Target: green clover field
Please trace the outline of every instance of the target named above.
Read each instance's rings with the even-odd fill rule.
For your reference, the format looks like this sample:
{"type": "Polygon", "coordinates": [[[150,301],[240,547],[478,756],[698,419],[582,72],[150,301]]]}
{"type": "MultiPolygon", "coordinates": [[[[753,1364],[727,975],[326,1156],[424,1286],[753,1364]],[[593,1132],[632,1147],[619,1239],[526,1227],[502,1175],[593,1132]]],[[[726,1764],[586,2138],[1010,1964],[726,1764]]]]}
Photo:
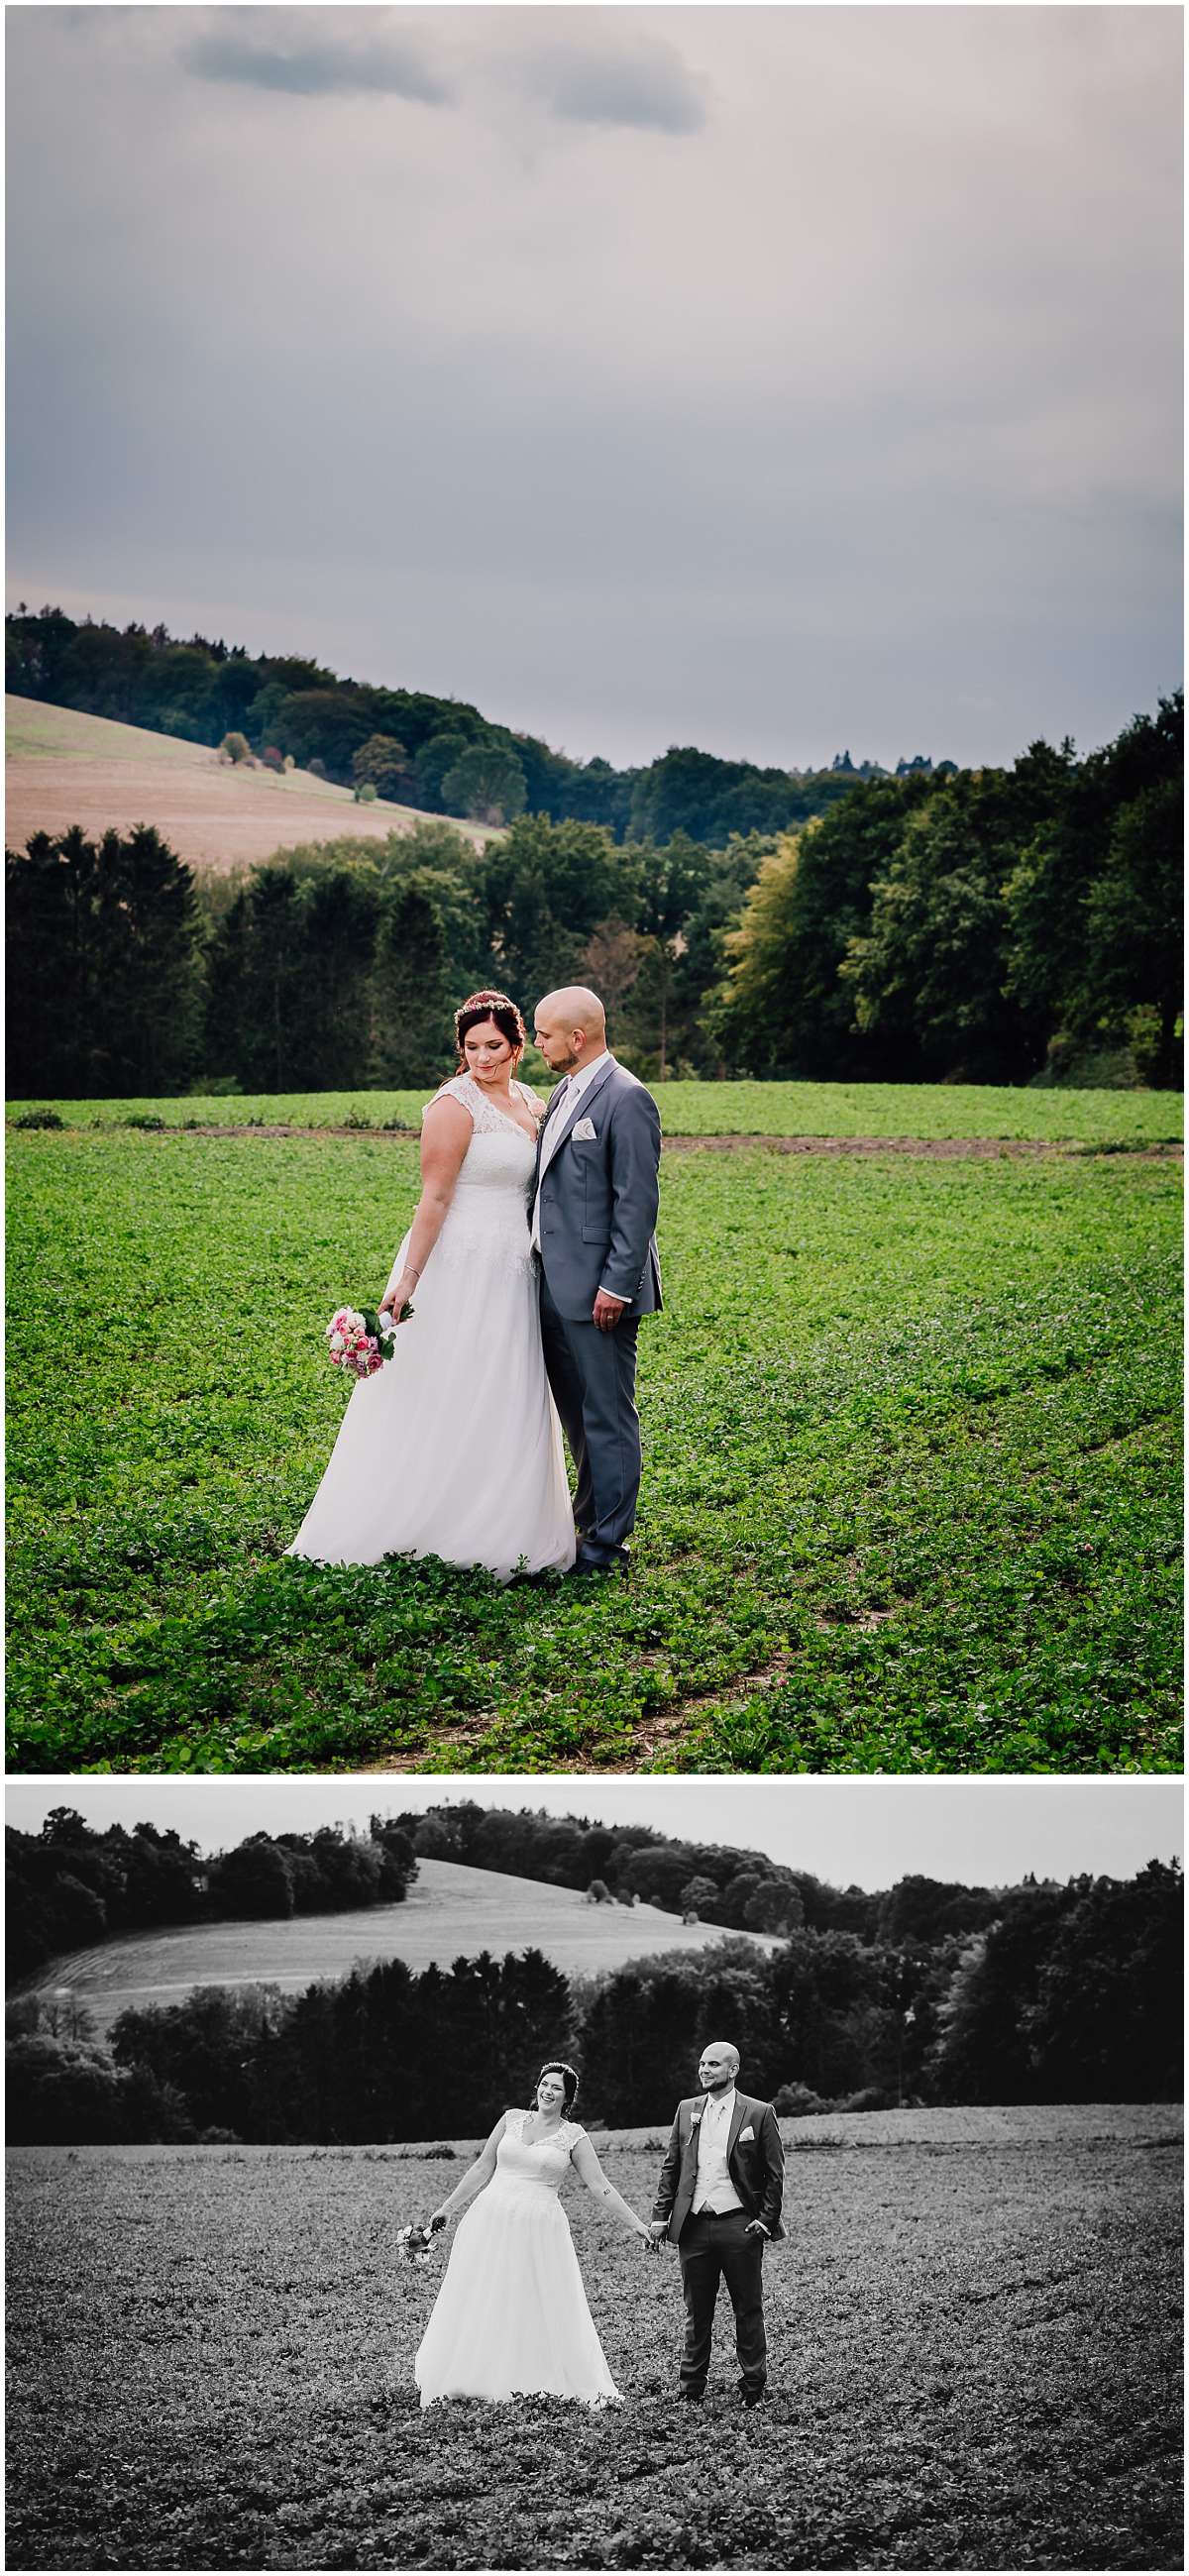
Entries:
{"type": "Polygon", "coordinates": [[[575,1591],[552,1580],[508,1586],[431,1561],[333,1572],[284,1558],[331,1448],[347,1390],[326,1362],[322,1328],[338,1301],[378,1293],[418,1192],[415,1145],[378,1125],[388,1103],[370,1094],[316,1130],[309,1101],[59,1105],[60,1127],[11,1131],[9,1143],[9,1763],[23,1770],[328,1770],[1101,1771],[1178,1768],[1179,1163],[1169,1144],[1181,1105],[1164,1095],[677,1084],[666,1092],[660,1238],[668,1312],[640,1332],[645,1473],[631,1582],[575,1591]],[[750,1111],[717,1095],[743,1089],[766,1106],[773,1142],[746,1135],[750,1111]],[[250,1107],[253,1126],[206,1123],[250,1107]]]}

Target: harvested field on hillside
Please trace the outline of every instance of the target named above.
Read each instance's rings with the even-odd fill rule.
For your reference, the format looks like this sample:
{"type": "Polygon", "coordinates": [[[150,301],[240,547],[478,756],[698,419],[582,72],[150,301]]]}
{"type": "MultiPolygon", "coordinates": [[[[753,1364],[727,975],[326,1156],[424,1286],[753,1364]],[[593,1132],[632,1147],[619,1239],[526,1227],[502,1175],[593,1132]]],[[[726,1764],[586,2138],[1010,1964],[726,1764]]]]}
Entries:
{"type": "MultiPolygon", "coordinates": [[[[579,1891],[422,1857],[417,1878],[403,1904],[275,1920],[179,1926],[112,1940],[50,1962],[29,1984],[29,1990],[47,1994],[67,1990],[86,2006],[102,2038],[124,2008],[174,2004],[197,1985],[270,1984],[294,1994],[316,1980],[348,1975],[356,1962],[399,1958],[418,1973],[434,1962],[446,1970],[457,1957],[537,1948],[566,1974],[615,1970],[629,1959],[670,1950],[699,1951],[724,1937],[717,1926],[691,1925],[655,1906],[588,1905],[579,1891]]],[[[775,1946],[768,1936],[756,1935],[761,1950],[775,1946]]]]}
{"type": "MultiPolygon", "coordinates": [[[[214,748],[11,695],[7,700],[6,833],[8,847],[23,848],[36,830],[58,835],[79,823],[91,838],[112,826],[125,833],[139,823],[153,824],[177,856],[193,867],[221,870],[266,860],[279,848],[352,836],[381,839],[410,830],[424,817],[409,807],[383,802],[356,804],[350,791],[299,770],[286,773],[221,763],[214,748]]],[[[488,835],[468,823],[454,825],[482,844],[488,835]]]]}

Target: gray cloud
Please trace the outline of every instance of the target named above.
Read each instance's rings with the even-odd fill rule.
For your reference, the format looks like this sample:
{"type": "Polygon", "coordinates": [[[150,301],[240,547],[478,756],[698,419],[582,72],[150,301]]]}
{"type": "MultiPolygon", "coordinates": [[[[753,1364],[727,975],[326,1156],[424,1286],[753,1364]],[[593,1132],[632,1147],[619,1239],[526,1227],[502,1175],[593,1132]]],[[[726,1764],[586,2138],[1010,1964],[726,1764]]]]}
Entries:
{"type": "Polygon", "coordinates": [[[300,96],[394,94],[429,105],[450,104],[455,92],[407,37],[390,33],[360,41],[333,33],[315,40],[287,10],[263,13],[236,11],[224,13],[230,19],[258,21],[250,27],[227,25],[214,27],[185,46],[181,58],[185,68],[203,78],[300,96]],[[260,16],[273,23],[257,30],[260,16]]]}
{"type": "Polygon", "coordinates": [[[582,124],[617,126],[684,135],[700,130],[707,121],[702,85],[694,81],[675,49],[664,43],[626,45],[619,41],[608,47],[553,45],[531,50],[520,65],[524,90],[550,109],[557,118],[582,124]]]}
{"type": "Polygon", "coordinates": [[[1010,760],[1038,731],[1101,743],[1179,677],[1179,13],[1163,8],[808,8],[115,9],[10,11],[10,555],[12,594],[309,653],[358,676],[454,692],[577,753],[646,760],[674,739],[733,755],[806,763],[838,751],[1010,760]],[[366,93],[368,48],[453,90],[450,116],[381,107],[366,93]],[[595,107],[680,116],[683,81],[712,111],[689,149],[669,126],[606,123],[595,107]],[[266,54],[312,62],[329,87],[280,97],[242,67],[266,54]],[[177,57],[200,40],[236,48],[237,77],[200,80],[177,57]]]}

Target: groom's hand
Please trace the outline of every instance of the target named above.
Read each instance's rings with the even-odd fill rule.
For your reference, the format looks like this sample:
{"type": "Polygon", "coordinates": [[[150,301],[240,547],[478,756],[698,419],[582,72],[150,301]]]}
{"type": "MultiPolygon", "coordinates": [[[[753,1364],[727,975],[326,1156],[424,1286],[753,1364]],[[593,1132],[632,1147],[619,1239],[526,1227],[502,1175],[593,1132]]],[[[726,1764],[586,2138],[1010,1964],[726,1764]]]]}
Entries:
{"type": "Polygon", "coordinates": [[[592,1320],[600,1330],[609,1331],[614,1329],[623,1313],[628,1301],[617,1298],[600,1288],[597,1292],[592,1312],[592,1320]]]}
{"type": "Polygon", "coordinates": [[[653,2241],[654,2247],[659,2246],[660,2242],[667,2236],[668,2222],[653,2220],[649,2225],[649,2233],[653,2241]]]}

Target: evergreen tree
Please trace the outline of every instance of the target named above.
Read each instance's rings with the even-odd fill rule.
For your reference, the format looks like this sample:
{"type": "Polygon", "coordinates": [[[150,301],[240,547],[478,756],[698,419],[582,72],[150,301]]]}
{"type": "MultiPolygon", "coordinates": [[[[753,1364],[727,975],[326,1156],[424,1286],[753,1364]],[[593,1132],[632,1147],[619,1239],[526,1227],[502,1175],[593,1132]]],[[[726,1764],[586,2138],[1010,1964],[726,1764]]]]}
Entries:
{"type": "Polygon", "coordinates": [[[125,837],[113,830],[91,843],[77,826],[58,838],[34,834],[24,853],[7,853],[7,991],[10,1089],[84,1096],[170,1092],[181,1088],[199,1061],[202,1019],[202,968],[193,877],[152,828],[140,826],[125,837]]]}

